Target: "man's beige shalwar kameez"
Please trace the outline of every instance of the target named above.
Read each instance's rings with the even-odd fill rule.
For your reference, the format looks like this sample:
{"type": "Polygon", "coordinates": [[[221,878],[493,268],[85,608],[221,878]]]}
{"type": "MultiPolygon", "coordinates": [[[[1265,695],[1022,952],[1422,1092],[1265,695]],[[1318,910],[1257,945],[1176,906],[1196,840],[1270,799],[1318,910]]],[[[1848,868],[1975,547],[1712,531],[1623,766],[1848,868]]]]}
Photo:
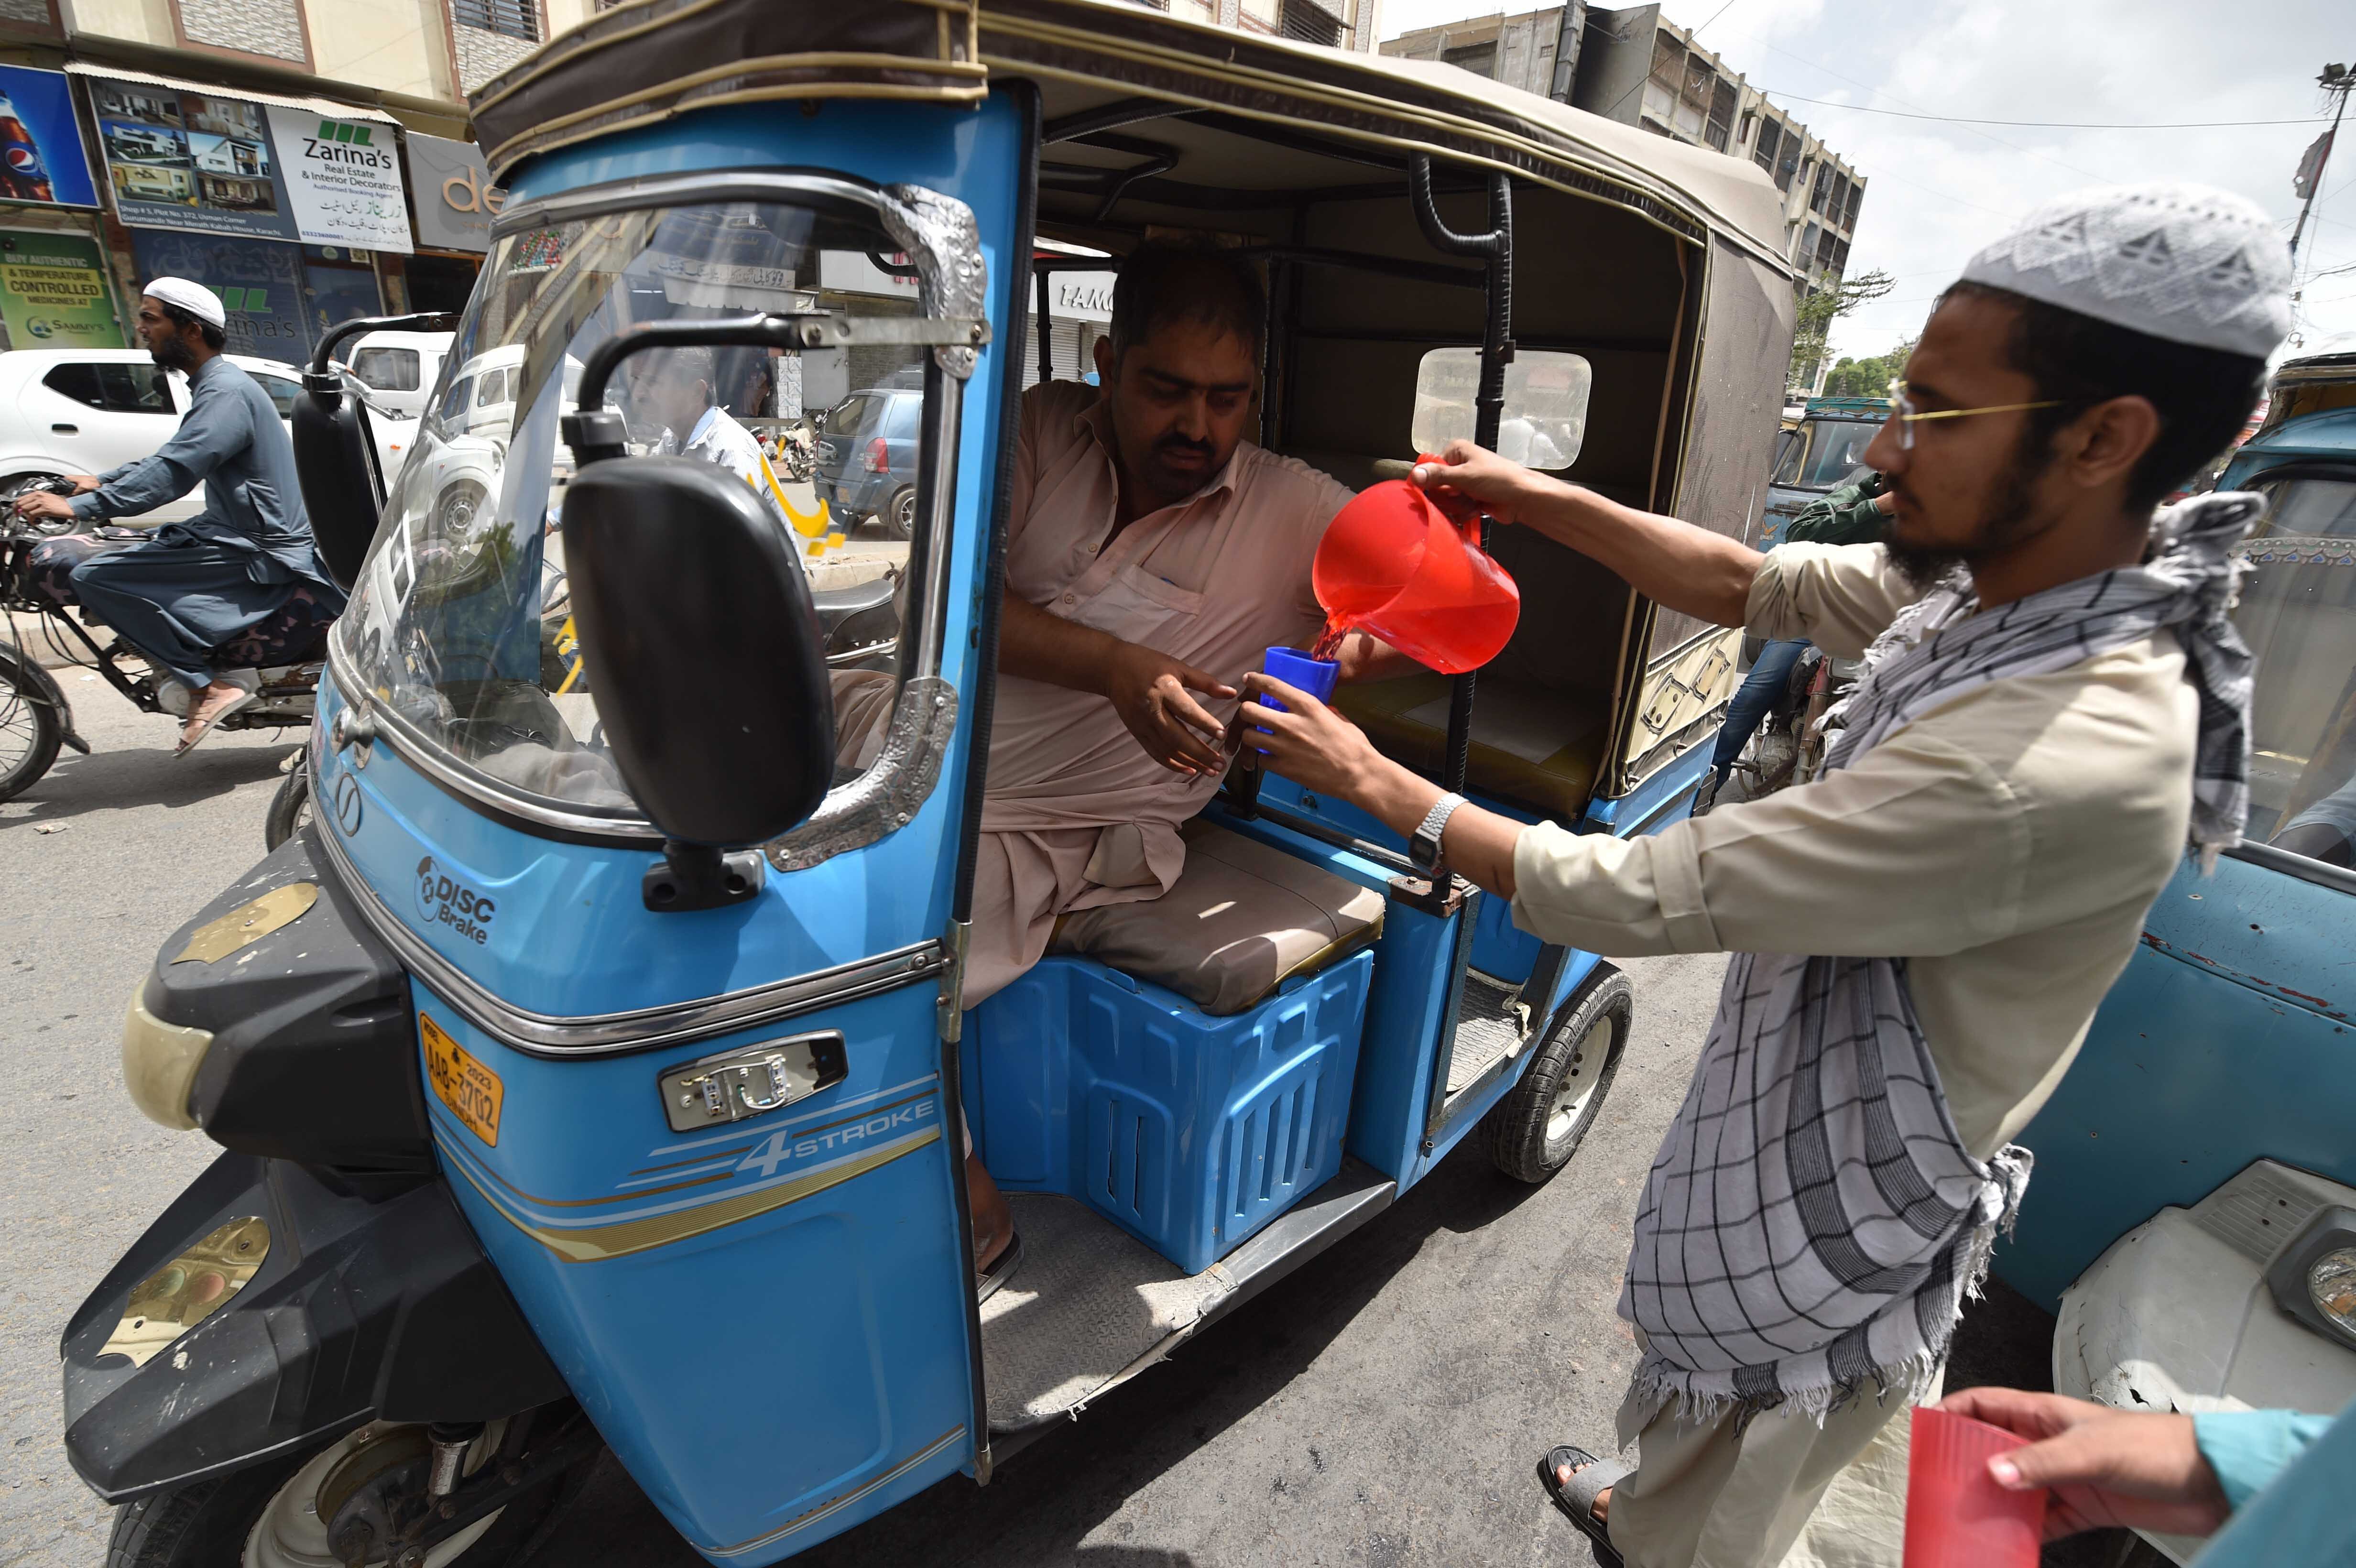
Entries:
{"type": "MultiPolygon", "coordinates": [[[[2147,907],[2179,865],[2190,815],[2197,704],[2176,639],[2165,633],[2052,674],[1994,681],[1927,711],[1844,771],[1631,841],[1542,826],[1523,833],[1515,855],[1515,923],[1547,940],[1609,955],[1738,951],[1903,957],[1915,1009],[1962,1144],[1984,1159],[2029,1122],[2068,1067],[2105,991],[2130,959],[2147,907]]],[[[1621,1413],[1621,1440],[1639,1443],[1639,1467],[1611,1495],[1610,1535],[1633,1568],[1751,1568],[1779,1563],[1895,1564],[1901,1555],[1904,1424],[1888,1424],[1900,1407],[1863,1400],[1824,1422],[1768,1412],[1739,1432],[1733,1415],[1691,1424],[1632,1397],[1621,1413]]],[[[1767,555],[1747,602],[1747,630],[1768,638],[1806,637],[1835,656],[1855,658],[1916,594],[1877,546],[1792,545],[1767,555]]]]}

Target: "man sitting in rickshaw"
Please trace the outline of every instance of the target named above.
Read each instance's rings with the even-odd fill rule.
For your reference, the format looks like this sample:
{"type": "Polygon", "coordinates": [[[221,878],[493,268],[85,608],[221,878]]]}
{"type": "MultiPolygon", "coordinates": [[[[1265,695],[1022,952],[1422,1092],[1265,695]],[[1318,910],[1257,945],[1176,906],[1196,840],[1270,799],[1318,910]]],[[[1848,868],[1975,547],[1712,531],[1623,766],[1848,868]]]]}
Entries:
{"type": "MultiPolygon", "coordinates": [[[[1119,271],[1108,336],[1095,347],[1101,387],[1049,381],[1023,399],[1012,491],[999,674],[963,998],[970,1008],[1012,982],[1044,955],[1057,917],[1075,911],[1159,897],[1177,880],[1185,857],[1179,829],[1218,789],[1239,680],[1270,645],[1312,643],[1324,621],[1311,587],[1311,561],[1326,526],[1353,493],[1325,475],[1243,439],[1258,390],[1264,315],[1263,290],[1249,261],[1210,247],[1152,241],[1131,252],[1119,271]]],[[[978,1264],[987,1273],[1012,1237],[1004,1202],[970,1156],[978,1264]]],[[[1343,647],[1343,678],[1365,676],[1397,654],[1356,634],[1343,647]]]]}

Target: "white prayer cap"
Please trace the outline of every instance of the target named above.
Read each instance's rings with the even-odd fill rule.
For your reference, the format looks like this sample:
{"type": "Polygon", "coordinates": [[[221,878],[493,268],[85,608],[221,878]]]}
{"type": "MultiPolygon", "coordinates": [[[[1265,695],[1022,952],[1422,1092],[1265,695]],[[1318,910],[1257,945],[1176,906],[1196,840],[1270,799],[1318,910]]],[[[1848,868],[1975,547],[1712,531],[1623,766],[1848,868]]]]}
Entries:
{"type": "Polygon", "coordinates": [[[151,279],[142,291],[144,294],[181,309],[218,328],[226,328],[226,313],[220,296],[205,286],[184,279],[166,276],[151,279]]]}
{"type": "Polygon", "coordinates": [[[2248,199],[2213,187],[2187,184],[2156,183],[2083,189],[2039,208],[2014,231],[1984,249],[1963,269],[1962,280],[1997,287],[2150,336],[2259,358],[2267,357],[2289,332],[2291,270],[2286,246],[2264,211],[2248,199]]]}

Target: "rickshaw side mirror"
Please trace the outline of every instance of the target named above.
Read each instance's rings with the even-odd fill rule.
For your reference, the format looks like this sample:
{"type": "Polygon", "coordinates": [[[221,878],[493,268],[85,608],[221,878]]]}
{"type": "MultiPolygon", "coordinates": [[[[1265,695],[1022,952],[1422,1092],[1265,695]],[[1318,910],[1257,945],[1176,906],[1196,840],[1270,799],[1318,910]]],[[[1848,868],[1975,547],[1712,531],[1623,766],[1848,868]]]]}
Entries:
{"type": "Polygon", "coordinates": [[[361,400],[348,394],[334,373],[306,373],[290,412],[290,434],[303,502],[311,523],[316,554],[330,577],[348,592],[355,585],[379,522],[386,493],[367,410],[361,400]]]}
{"type": "Polygon", "coordinates": [[[365,400],[350,391],[334,357],[343,343],[371,330],[418,330],[455,325],[452,315],[431,314],[355,319],[333,327],[316,347],[290,414],[290,432],[299,484],[319,560],[336,583],[348,591],[355,585],[379,524],[386,492],[365,400]]]}
{"type": "Polygon", "coordinates": [[[806,820],[823,801],[834,775],[834,712],[819,625],[807,581],[783,534],[750,487],[715,465],[680,457],[609,457],[584,462],[566,494],[562,527],[576,633],[611,755],[646,815],[666,837],[665,861],[648,869],[642,889],[647,908],[666,911],[716,907],[752,897],[764,879],[758,853],[724,853],[773,839],[806,820]]]}

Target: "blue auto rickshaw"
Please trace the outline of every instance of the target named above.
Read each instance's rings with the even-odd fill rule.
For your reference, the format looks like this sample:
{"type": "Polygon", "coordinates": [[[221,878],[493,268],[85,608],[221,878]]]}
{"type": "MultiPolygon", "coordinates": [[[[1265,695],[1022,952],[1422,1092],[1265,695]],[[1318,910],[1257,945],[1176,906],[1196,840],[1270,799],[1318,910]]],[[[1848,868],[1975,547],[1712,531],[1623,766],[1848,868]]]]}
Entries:
{"type": "MultiPolygon", "coordinates": [[[[1496,438],[1515,373],[1590,389],[1582,417],[1542,432],[1562,472],[1609,494],[1739,532],[1763,490],[1795,304],[1774,188],[1753,168],[1449,70],[1216,30],[1097,0],[818,5],[807,0],[643,0],[599,13],[482,91],[477,132],[509,198],[447,365],[513,360],[515,420],[497,450],[426,424],[379,505],[361,409],[322,373],[299,406],[305,495],[330,559],[360,560],[319,700],[312,821],[167,942],[128,1011],[125,1073],[142,1109],[226,1149],[95,1288],[62,1338],[68,1453],[149,1563],[490,1563],[519,1552],[606,1445],[692,1547],[717,1563],[782,1560],[960,1471],[985,1484],[998,1464],[1385,1209],[1469,1136],[1515,1178],[1544,1180],[1592,1124],[1628,1034],[1629,982],[1609,964],[1516,933],[1499,906],[1348,807],[1243,770],[1200,823],[1175,900],[1243,960],[1205,997],[1197,937],[1061,953],[970,1015],[957,1005],[989,733],[1015,406],[1049,269],[1169,229],[1216,234],[1264,264],[1271,286],[1260,441],[1363,485],[1440,425],[1496,438]],[[641,395],[649,367],[691,351],[712,385],[766,384],[785,418],[847,386],[921,389],[905,616],[874,754],[838,755],[839,702],[789,532],[725,471],[661,453],[641,395]],[[978,1304],[959,1161],[969,1134],[1021,1210],[1028,1258],[1008,1286],[978,1304]]],[[[1666,613],[1545,539],[1501,529],[1494,541],[1532,611],[1490,667],[1355,689],[1344,703],[1384,745],[1504,812],[1630,836],[1681,813],[1731,687],[1735,634],[1666,613]]]]}
{"type": "MultiPolygon", "coordinates": [[[[2356,1398],[2356,1076],[2349,950],[2356,931],[2356,355],[2287,361],[2273,378],[2265,421],[2226,464],[2218,488],[2261,493],[2267,509],[2241,549],[2249,564],[2234,620],[2256,658],[2248,840],[2205,876],[2190,859],[2150,911],[2139,949],[2104,1002],[2055,1093],[2020,1137],[2036,1154],[2036,1178],[2014,1237],[1997,1252],[1997,1272],[2040,1305],[2059,1311],[2052,1351],[2054,1389],[2126,1408],[2190,1411],[2275,1407],[2333,1413],[2356,1398]]],[[[2200,1541],[2152,1535],[2150,1543],[2173,1562],[2189,1562],[2200,1541]]]]}

